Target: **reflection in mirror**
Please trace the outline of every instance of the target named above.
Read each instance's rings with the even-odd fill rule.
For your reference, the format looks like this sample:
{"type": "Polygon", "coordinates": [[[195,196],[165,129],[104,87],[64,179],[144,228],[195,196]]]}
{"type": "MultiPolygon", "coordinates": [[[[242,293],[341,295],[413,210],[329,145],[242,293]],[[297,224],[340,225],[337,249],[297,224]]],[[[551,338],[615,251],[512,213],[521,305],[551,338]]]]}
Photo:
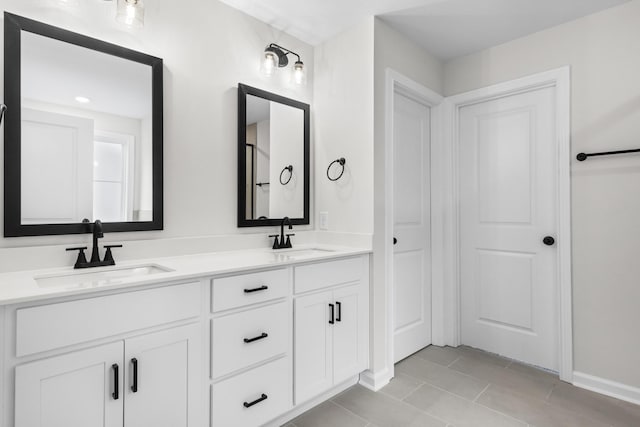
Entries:
{"type": "Polygon", "coordinates": [[[80,223],[85,217],[92,222],[97,219],[107,222],[150,221],[152,212],[151,164],[152,76],[149,66],[28,32],[22,32],[21,59],[22,154],[21,224],[80,223]]]}
{"type": "Polygon", "coordinates": [[[281,218],[285,217],[298,218],[304,216],[304,197],[303,178],[298,175],[303,170],[304,152],[304,114],[303,110],[248,94],[247,99],[246,153],[247,157],[247,206],[246,219],[281,218]]]}
{"type": "Polygon", "coordinates": [[[162,60],[157,58],[11,14],[5,12],[5,92],[8,108],[5,126],[5,159],[10,159],[5,170],[5,236],[84,233],[88,230],[81,222],[101,219],[106,231],[162,230],[162,60]]]}
{"type": "Polygon", "coordinates": [[[239,86],[239,226],[258,226],[279,224],[282,218],[289,217],[294,224],[308,224],[309,178],[308,174],[309,162],[308,154],[309,146],[309,109],[308,105],[244,85],[239,86]]]}

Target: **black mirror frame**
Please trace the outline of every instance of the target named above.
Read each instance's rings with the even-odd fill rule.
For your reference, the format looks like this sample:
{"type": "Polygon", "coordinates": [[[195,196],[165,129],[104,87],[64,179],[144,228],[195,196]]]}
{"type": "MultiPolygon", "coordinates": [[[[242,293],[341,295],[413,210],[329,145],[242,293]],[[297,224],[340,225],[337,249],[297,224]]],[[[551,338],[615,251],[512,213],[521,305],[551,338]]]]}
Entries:
{"type": "Polygon", "coordinates": [[[46,224],[21,225],[21,59],[21,31],[29,32],[150,66],[152,74],[152,176],[153,214],[152,221],[128,222],[107,222],[102,225],[105,232],[117,232],[159,230],[163,230],[163,64],[162,59],[26,18],[4,12],[4,90],[7,109],[5,114],[4,153],[4,237],[77,234],[90,232],[90,228],[84,223],[46,224]]]}
{"type": "Polygon", "coordinates": [[[246,210],[246,110],[246,101],[247,95],[251,95],[303,110],[304,114],[304,207],[303,218],[290,218],[293,225],[305,225],[310,223],[310,126],[310,105],[259,89],[239,83],[238,88],[238,190],[238,227],[255,227],[280,225],[283,218],[251,219],[245,218],[246,210]]]}

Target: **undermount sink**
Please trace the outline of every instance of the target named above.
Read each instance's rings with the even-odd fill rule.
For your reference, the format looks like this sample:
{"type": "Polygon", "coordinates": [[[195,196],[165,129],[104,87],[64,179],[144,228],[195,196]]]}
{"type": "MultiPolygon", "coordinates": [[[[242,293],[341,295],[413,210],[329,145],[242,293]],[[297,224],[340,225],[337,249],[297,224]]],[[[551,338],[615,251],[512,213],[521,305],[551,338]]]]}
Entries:
{"type": "Polygon", "coordinates": [[[38,286],[43,288],[56,287],[63,287],[72,289],[77,288],[88,288],[105,286],[117,284],[133,277],[140,277],[169,272],[174,270],[155,264],[147,264],[138,266],[102,269],[94,271],[75,271],[71,273],[33,277],[38,286]]]}
{"type": "Polygon", "coordinates": [[[316,256],[325,254],[335,252],[334,250],[321,248],[300,248],[302,249],[278,250],[274,250],[274,254],[283,259],[296,259],[316,256]]]}

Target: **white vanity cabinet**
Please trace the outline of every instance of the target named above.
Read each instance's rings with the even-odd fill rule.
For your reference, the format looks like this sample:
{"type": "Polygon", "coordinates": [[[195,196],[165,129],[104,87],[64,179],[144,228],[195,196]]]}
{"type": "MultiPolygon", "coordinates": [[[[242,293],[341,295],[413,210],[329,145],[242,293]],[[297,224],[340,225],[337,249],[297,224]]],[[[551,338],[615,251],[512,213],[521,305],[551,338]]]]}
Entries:
{"type": "Polygon", "coordinates": [[[291,297],[291,268],[270,270],[213,279],[212,284],[211,358],[212,388],[212,425],[221,427],[232,426],[254,427],[260,425],[292,409],[292,357],[291,352],[292,320],[291,297]]]}
{"type": "Polygon", "coordinates": [[[36,306],[18,307],[15,312],[16,348],[14,419],[15,427],[146,427],[200,427],[202,386],[202,324],[197,321],[201,312],[201,283],[191,283],[36,306]],[[101,345],[89,344],[92,340],[109,341],[101,345]],[[22,364],[20,357],[25,355],[31,360],[22,364]],[[39,357],[41,350],[54,355],[39,357]],[[105,310],[111,314],[107,317],[101,316],[105,310]],[[121,311],[131,306],[136,310],[121,311]],[[175,322],[183,323],[178,326],[169,326],[175,322]],[[151,332],[138,332],[141,327],[151,332]]]}
{"type": "Polygon", "coordinates": [[[225,272],[185,273],[185,277],[145,282],[118,289],[106,287],[77,294],[45,294],[40,298],[0,305],[0,427],[240,427],[279,426],[313,406],[358,382],[359,374],[368,368],[369,326],[369,254],[351,251],[344,255],[325,255],[319,259],[289,260],[278,252],[275,264],[235,267],[225,272]]]}
{"type": "Polygon", "coordinates": [[[295,267],[295,287],[297,294],[294,301],[295,317],[295,332],[294,336],[295,350],[295,403],[299,404],[319,395],[368,368],[368,291],[369,287],[368,274],[368,264],[363,257],[306,265],[295,267]]]}
{"type": "Polygon", "coordinates": [[[123,370],[116,371],[112,368],[118,365],[122,368],[124,349],[124,343],[118,342],[94,348],[45,359],[16,367],[15,406],[15,427],[79,426],[94,427],[121,427],[123,422],[123,399],[115,400],[111,394],[115,391],[114,375],[118,375],[119,393],[122,397],[122,384],[123,370]]]}
{"type": "Polygon", "coordinates": [[[108,427],[129,426],[189,427],[190,395],[198,391],[199,337],[200,325],[188,325],[101,346],[32,362],[16,367],[15,406],[15,426],[20,427],[108,427]]]}

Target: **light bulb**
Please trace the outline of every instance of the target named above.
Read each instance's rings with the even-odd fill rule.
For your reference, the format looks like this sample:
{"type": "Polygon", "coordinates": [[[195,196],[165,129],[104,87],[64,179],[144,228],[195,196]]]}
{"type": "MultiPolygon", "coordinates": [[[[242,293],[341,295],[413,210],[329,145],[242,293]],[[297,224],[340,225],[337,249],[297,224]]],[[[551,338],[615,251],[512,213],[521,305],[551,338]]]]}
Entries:
{"type": "Polygon", "coordinates": [[[117,7],[117,11],[116,20],[130,27],[136,27],[140,28],[143,27],[144,21],[144,6],[141,0],[118,0],[117,7]]]}
{"type": "Polygon", "coordinates": [[[278,65],[278,59],[276,53],[267,50],[264,54],[264,58],[262,68],[263,73],[267,76],[272,76],[275,71],[278,65]]]}
{"type": "Polygon", "coordinates": [[[299,61],[296,61],[294,65],[293,78],[295,83],[299,85],[305,85],[306,83],[306,75],[303,62],[299,61]]]}

